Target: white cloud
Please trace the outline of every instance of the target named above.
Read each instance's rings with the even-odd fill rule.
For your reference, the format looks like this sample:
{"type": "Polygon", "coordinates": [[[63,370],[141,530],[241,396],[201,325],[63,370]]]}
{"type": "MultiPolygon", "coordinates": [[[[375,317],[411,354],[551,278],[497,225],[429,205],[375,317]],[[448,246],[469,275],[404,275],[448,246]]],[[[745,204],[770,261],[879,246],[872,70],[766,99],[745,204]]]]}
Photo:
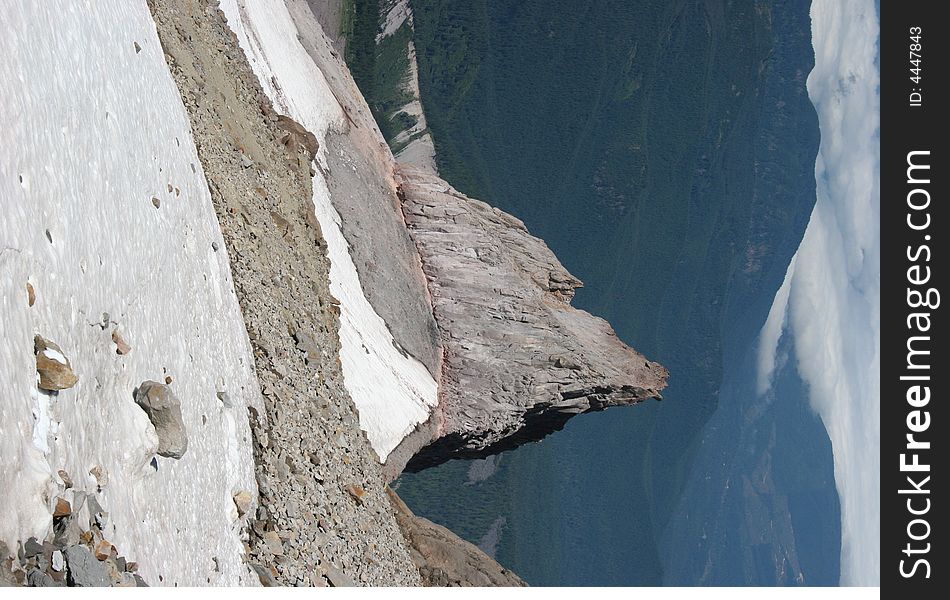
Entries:
{"type": "Polygon", "coordinates": [[[776,354],[781,335],[787,325],[787,308],[792,280],[794,276],[796,257],[793,256],[782,285],[776,294],[765,324],[762,329],[759,337],[757,392],[760,396],[765,394],[771,386],[773,373],[776,367],[776,354]]]}
{"type": "Polygon", "coordinates": [[[806,232],[762,332],[759,359],[759,391],[764,391],[774,369],[775,348],[784,326],[794,335],[798,370],[809,386],[810,403],[822,418],[832,443],[836,483],[842,510],[841,584],[846,585],[880,585],[880,482],[879,478],[880,416],[880,304],[879,73],[876,62],[879,26],[873,0],[814,0],[811,11],[816,67],[807,80],[809,95],[817,109],[822,140],[816,164],[817,202],[806,232]]]}

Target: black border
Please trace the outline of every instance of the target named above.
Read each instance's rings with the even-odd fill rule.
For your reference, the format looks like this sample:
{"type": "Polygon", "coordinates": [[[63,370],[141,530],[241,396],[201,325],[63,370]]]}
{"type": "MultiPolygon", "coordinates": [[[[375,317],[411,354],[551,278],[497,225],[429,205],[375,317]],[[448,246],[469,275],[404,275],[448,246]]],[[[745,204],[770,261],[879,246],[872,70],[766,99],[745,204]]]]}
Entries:
{"type": "MultiPolygon", "coordinates": [[[[928,495],[915,495],[916,509],[925,506],[924,497],[931,498],[930,510],[923,517],[929,522],[930,553],[909,556],[903,553],[909,540],[906,528],[913,517],[906,506],[910,496],[899,491],[908,488],[907,475],[921,475],[900,471],[901,454],[907,454],[908,414],[916,409],[907,402],[908,381],[902,381],[900,376],[928,371],[907,371],[907,338],[915,333],[908,325],[908,315],[919,310],[908,307],[908,270],[913,264],[930,265],[932,279],[923,286],[909,286],[922,291],[931,286],[944,292],[945,273],[950,267],[944,259],[945,237],[949,233],[944,226],[946,161],[942,146],[945,112],[950,110],[941,80],[947,74],[947,23],[938,16],[938,9],[948,6],[941,2],[910,1],[881,7],[881,286],[881,589],[902,593],[908,591],[923,597],[934,597],[948,570],[937,558],[940,553],[938,517],[943,508],[934,487],[942,481],[937,454],[942,451],[938,432],[945,431],[940,406],[947,397],[944,369],[949,366],[938,346],[946,334],[941,317],[942,308],[932,309],[929,349],[931,399],[926,408],[931,420],[928,429],[916,438],[932,442],[931,451],[920,451],[920,461],[931,465],[928,495]],[[923,186],[931,194],[929,230],[916,232],[908,226],[908,191],[923,186]],[[921,156],[931,164],[929,184],[908,185],[907,162],[910,151],[930,151],[929,157],[921,156]],[[910,27],[921,27],[921,79],[918,84],[910,80],[910,27]],[[929,579],[922,564],[911,579],[900,575],[901,559],[908,571],[916,558],[926,558],[930,566],[929,579]],[[929,263],[924,261],[925,252],[915,262],[910,259],[924,243],[932,250],[929,263]],[[910,92],[919,87],[922,97],[919,106],[911,106],[910,92]]],[[[926,528],[917,523],[915,533],[922,533],[926,528]]],[[[923,223],[923,214],[913,217],[923,223]]],[[[925,541],[912,542],[923,548],[925,541]]]]}

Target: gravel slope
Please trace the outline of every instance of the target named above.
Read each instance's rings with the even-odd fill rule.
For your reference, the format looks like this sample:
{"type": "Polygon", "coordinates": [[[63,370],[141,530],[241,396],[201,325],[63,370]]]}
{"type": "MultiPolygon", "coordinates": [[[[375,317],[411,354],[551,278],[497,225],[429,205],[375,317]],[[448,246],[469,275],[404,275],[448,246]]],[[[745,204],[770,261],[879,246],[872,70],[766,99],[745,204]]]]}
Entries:
{"type": "Polygon", "coordinates": [[[252,417],[261,507],[251,522],[250,560],[257,565],[263,582],[285,585],[416,585],[420,582],[386,497],[378,463],[359,426],[358,415],[344,385],[340,362],[339,305],[331,296],[326,245],[313,211],[310,156],[297,144],[281,145],[284,134],[222,13],[205,2],[178,0],[151,0],[150,4],[168,62],[192,121],[192,128],[230,257],[235,286],[252,345],[264,397],[265,413],[252,417]]]}

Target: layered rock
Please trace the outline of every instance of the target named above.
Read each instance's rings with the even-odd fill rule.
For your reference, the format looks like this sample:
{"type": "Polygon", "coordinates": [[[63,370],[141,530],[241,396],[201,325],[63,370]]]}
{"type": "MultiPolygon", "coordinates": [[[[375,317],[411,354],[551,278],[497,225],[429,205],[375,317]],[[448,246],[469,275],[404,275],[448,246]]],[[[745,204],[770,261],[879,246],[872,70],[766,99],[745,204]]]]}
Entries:
{"type": "Polygon", "coordinates": [[[523,222],[485,203],[464,196],[438,177],[410,166],[400,166],[401,200],[409,230],[421,256],[445,353],[438,410],[431,420],[406,439],[399,451],[408,457],[407,470],[414,471],[452,459],[484,457],[540,438],[559,429],[573,415],[660,397],[660,391],[666,386],[667,372],[661,365],[651,362],[619,340],[607,322],[569,304],[581,282],[567,272],[543,241],[529,234],[523,222]]]}

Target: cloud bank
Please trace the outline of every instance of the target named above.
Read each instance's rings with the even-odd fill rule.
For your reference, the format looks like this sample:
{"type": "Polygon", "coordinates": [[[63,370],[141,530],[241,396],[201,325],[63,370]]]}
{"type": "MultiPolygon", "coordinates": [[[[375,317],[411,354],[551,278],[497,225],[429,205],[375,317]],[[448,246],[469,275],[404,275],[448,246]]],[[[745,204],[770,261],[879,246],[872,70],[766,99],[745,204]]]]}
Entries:
{"type": "Polygon", "coordinates": [[[816,66],[807,81],[808,93],[817,110],[822,140],[816,162],[817,202],[802,241],[761,333],[758,360],[759,392],[767,391],[775,366],[776,347],[783,330],[794,336],[798,372],[809,385],[810,402],[823,421],[833,446],[835,479],[842,511],[841,584],[846,585],[880,585],[880,386],[880,248],[879,129],[880,119],[878,53],[879,23],[873,0],[814,0],[811,11],[816,66]]]}

